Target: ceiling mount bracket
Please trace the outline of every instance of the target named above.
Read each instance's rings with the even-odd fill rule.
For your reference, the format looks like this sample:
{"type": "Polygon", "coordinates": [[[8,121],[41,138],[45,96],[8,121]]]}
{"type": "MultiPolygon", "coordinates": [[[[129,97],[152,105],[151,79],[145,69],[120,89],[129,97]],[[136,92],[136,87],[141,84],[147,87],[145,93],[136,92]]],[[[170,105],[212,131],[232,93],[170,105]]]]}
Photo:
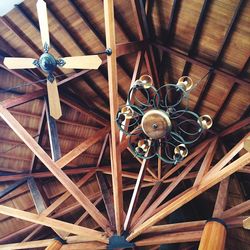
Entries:
{"type": "Polygon", "coordinates": [[[109,243],[108,248],[109,250],[123,248],[121,249],[126,248],[130,248],[135,247],[135,243],[131,242],[128,242],[126,239],[127,235],[124,231],[123,235],[119,236],[118,235],[114,235],[109,238],[109,243]]]}

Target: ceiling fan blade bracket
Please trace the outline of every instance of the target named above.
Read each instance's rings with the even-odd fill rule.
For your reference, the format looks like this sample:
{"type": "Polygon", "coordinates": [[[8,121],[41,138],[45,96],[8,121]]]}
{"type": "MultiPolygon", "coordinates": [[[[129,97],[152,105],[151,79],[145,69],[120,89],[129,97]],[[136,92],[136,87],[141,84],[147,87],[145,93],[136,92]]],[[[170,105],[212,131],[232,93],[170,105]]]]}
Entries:
{"type": "Polygon", "coordinates": [[[53,74],[49,74],[47,78],[50,83],[52,84],[54,82],[55,78],[53,74]]]}
{"type": "Polygon", "coordinates": [[[37,60],[34,60],[33,64],[38,68],[40,68],[39,60],[35,59],[37,60]]]}
{"type": "Polygon", "coordinates": [[[62,59],[61,58],[57,60],[56,59],[57,66],[62,67],[67,63],[62,59]]]}
{"type": "Polygon", "coordinates": [[[44,48],[44,52],[47,53],[48,53],[49,50],[49,46],[47,42],[45,42],[43,48],[44,48]]]}

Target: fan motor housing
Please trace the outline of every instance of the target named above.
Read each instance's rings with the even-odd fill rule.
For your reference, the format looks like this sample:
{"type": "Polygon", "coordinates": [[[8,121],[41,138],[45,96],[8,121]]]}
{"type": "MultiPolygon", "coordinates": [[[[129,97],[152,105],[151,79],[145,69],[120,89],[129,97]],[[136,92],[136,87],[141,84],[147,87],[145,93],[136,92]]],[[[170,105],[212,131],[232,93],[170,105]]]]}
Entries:
{"type": "Polygon", "coordinates": [[[39,67],[45,72],[48,73],[52,73],[55,69],[57,66],[57,61],[54,57],[54,56],[48,53],[43,53],[40,57],[38,63],[39,63],[39,67]]]}

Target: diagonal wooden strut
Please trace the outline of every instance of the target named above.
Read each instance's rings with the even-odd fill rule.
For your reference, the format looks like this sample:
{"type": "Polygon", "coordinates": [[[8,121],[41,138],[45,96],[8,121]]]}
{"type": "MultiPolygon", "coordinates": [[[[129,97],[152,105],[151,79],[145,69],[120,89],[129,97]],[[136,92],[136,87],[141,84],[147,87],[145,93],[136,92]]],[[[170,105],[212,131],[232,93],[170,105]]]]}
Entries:
{"type": "Polygon", "coordinates": [[[164,208],[152,216],[152,217],[136,228],[134,229],[128,237],[127,240],[130,241],[139,235],[151,226],[153,225],[173,212],[205,191],[224,179],[238,170],[250,162],[250,153],[246,153],[238,159],[219,171],[214,175],[211,178],[203,179],[198,187],[193,187],[185,191],[183,195],[178,196],[178,198],[174,198],[172,202],[171,202],[164,208]]]}
{"type": "Polygon", "coordinates": [[[80,190],[70,179],[46,153],[28,133],[10,113],[8,110],[0,106],[0,115],[2,118],[12,129],[19,137],[36,155],[41,161],[54,175],[64,186],[74,197],[90,214],[97,223],[105,230],[109,231],[109,224],[107,220],[100,212],[90,201],[80,190]]]}

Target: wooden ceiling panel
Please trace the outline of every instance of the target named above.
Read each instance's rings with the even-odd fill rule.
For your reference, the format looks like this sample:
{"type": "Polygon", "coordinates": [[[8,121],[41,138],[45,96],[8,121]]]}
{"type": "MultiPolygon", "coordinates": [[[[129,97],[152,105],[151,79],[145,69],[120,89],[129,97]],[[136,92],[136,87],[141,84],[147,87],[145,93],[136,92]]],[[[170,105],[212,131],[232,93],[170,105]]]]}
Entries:
{"type": "Polygon", "coordinates": [[[166,41],[166,34],[167,26],[169,22],[171,10],[173,6],[173,0],[169,1],[159,0],[158,1],[154,1],[154,3],[152,7],[152,17],[153,27],[156,37],[163,41],[166,41]]]}
{"type": "Polygon", "coordinates": [[[234,74],[239,74],[245,63],[248,59],[250,54],[250,39],[248,39],[249,35],[249,31],[248,27],[250,26],[250,20],[249,16],[250,10],[250,2],[245,0],[245,4],[243,9],[242,10],[235,28],[234,32],[232,33],[232,37],[230,41],[225,52],[225,56],[222,59],[221,67],[227,69],[231,72],[236,73],[234,74]]]}
{"type": "Polygon", "coordinates": [[[228,104],[224,112],[227,115],[223,115],[220,120],[220,124],[231,124],[235,122],[240,119],[240,118],[246,110],[249,104],[250,89],[246,86],[240,86],[236,89],[238,90],[232,95],[231,100],[228,104]]]}
{"type": "Polygon", "coordinates": [[[202,6],[202,2],[198,0],[189,0],[187,1],[181,1],[180,8],[178,12],[176,21],[174,25],[174,33],[172,39],[174,39],[170,41],[171,45],[182,50],[183,51],[188,52],[190,45],[192,42],[193,36],[200,13],[202,6]]]}
{"type": "Polygon", "coordinates": [[[209,63],[213,63],[223,42],[224,37],[226,34],[229,25],[233,16],[238,3],[238,1],[234,0],[227,4],[224,4],[223,1],[213,1],[213,2],[208,12],[207,17],[204,24],[202,28],[202,33],[201,38],[198,45],[197,52],[197,56],[203,59],[209,63]]]}

